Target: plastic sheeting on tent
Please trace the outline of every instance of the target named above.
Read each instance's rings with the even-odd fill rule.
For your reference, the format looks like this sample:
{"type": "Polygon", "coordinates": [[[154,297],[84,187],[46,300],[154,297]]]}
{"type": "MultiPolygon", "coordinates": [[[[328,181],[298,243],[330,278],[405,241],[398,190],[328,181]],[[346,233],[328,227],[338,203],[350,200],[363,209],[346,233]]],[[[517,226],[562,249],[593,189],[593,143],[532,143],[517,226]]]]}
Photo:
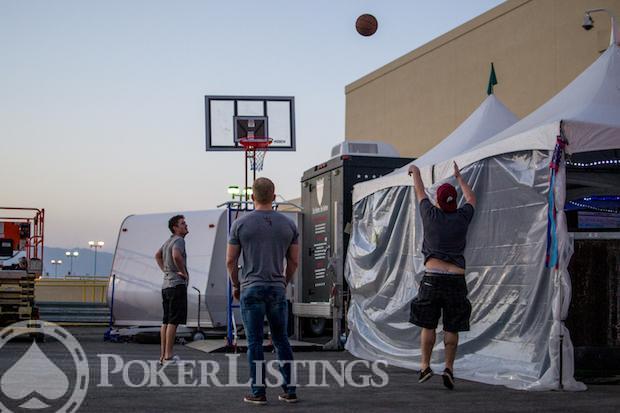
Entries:
{"type": "MultiPolygon", "coordinates": [[[[437,185],[452,180],[452,161],[456,161],[478,197],[476,212],[470,227],[465,254],[467,261],[466,279],[473,308],[470,332],[462,333],[455,368],[456,377],[520,389],[535,390],[559,389],[582,390],[586,387],[573,379],[573,350],[569,332],[564,324],[570,301],[570,277],[566,269],[573,251],[563,210],[566,189],[564,153],[620,148],[620,48],[613,42],[607,51],[562,91],[523,120],[463,153],[453,153],[420,168],[432,200],[437,185]]],[[[348,320],[351,331],[345,347],[356,356],[372,360],[381,359],[402,367],[417,368],[419,361],[419,328],[408,322],[410,301],[416,294],[423,269],[421,221],[415,204],[411,178],[404,167],[385,177],[356,185],[354,191],[353,230],[349,246],[345,274],[352,294],[348,320]]],[[[443,355],[440,332],[432,363],[437,370],[443,355]]]]}

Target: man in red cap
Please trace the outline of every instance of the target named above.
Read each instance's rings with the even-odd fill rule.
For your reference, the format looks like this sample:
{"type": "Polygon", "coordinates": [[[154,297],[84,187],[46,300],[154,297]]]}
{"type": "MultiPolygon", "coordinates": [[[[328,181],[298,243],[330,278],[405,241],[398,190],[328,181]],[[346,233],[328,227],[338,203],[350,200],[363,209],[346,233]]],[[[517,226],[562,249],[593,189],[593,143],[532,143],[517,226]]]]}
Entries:
{"type": "Polygon", "coordinates": [[[469,320],[471,313],[471,305],[467,297],[467,288],[465,280],[465,263],[464,252],[468,227],[473,216],[477,198],[470,187],[461,177],[458,167],[454,162],[454,175],[463,193],[466,203],[461,208],[457,208],[457,190],[449,183],[442,184],[436,191],[437,206],[433,205],[427,197],[418,167],[414,165],[409,166],[409,174],[413,176],[415,192],[423,225],[424,233],[422,252],[424,256],[425,271],[417,295],[411,303],[411,311],[410,322],[422,328],[421,337],[421,365],[419,382],[423,383],[432,377],[433,372],[430,366],[431,353],[436,339],[436,329],[442,312],[445,354],[445,369],[442,376],[444,385],[449,389],[454,389],[453,366],[458,343],[458,331],[469,331],[469,320]]]}

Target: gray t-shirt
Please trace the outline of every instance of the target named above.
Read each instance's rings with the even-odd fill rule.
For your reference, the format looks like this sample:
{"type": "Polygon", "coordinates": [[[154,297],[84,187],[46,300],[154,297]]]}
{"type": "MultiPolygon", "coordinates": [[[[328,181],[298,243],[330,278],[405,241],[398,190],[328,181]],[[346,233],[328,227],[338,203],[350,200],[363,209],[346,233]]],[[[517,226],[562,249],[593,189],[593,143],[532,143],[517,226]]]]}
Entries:
{"type": "Polygon", "coordinates": [[[419,204],[420,214],[423,222],[424,236],[422,251],[425,263],[431,258],[437,258],[443,261],[454,264],[460,268],[465,269],[466,264],[464,256],[464,252],[466,245],[466,238],[468,227],[472,219],[474,212],[474,208],[471,204],[467,203],[462,207],[451,213],[445,212],[432,204],[428,198],[424,198],[419,204]]]}
{"type": "Polygon", "coordinates": [[[299,235],[296,226],[293,221],[277,211],[262,211],[256,210],[234,221],[229,234],[229,244],[241,246],[243,267],[239,277],[242,288],[253,286],[273,286],[277,285],[286,286],[284,270],[284,261],[289,247],[293,244],[297,244],[299,235]]]}
{"type": "Polygon", "coordinates": [[[178,285],[182,285],[186,284],[186,280],[178,275],[179,269],[173,259],[173,249],[179,249],[182,255],[185,273],[188,274],[186,265],[187,259],[184,238],[173,234],[162,246],[162,251],[164,267],[164,277],[162,289],[174,287],[178,285]]]}

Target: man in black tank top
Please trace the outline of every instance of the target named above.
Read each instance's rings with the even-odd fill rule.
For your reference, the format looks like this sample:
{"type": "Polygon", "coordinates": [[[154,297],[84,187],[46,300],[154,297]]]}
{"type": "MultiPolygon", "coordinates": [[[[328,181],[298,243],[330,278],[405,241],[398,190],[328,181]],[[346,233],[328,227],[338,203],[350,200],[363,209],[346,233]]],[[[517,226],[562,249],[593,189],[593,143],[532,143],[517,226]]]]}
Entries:
{"type": "Polygon", "coordinates": [[[421,365],[419,383],[425,382],[434,375],[429,363],[436,338],[436,330],[440,316],[443,323],[445,354],[445,369],[442,376],[444,384],[449,389],[454,389],[453,365],[458,344],[458,331],[469,331],[469,320],[471,313],[471,305],[467,297],[467,288],[464,275],[465,271],[465,263],[464,252],[468,227],[473,217],[476,200],[475,194],[461,176],[458,168],[455,162],[454,174],[467,202],[462,208],[457,208],[457,190],[447,182],[437,189],[437,206],[433,205],[426,195],[419,169],[414,165],[410,165],[409,172],[413,177],[415,191],[423,224],[424,236],[422,250],[424,257],[425,273],[421,281],[417,296],[413,300],[411,304],[410,322],[422,328],[421,337],[421,365]]]}

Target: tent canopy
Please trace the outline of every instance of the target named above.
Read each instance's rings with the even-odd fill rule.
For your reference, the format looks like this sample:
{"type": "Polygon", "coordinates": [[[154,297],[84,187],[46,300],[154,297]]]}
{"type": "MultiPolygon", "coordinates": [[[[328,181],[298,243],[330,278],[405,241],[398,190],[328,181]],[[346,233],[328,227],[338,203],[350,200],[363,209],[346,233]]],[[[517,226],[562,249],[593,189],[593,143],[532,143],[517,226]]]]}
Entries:
{"type": "MultiPolygon", "coordinates": [[[[412,162],[423,170],[428,170],[435,164],[457,156],[462,153],[467,151],[519,121],[517,116],[508,109],[495,95],[491,94],[486,98],[474,112],[449,135],[438,144],[423,155],[412,162]]],[[[356,185],[355,190],[359,192],[360,187],[364,197],[372,192],[389,186],[410,184],[411,179],[407,176],[409,164],[380,178],[356,185]],[[394,184],[394,182],[401,182],[404,178],[408,182],[394,184]]],[[[354,191],[354,203],[358,200],[354,191]]]]}
{"type": "Polygon", "coordinates": [[[412,162],[419,167],[430,165],[446,160],[472,148],[518,121],[517,116],[510,111],[495,95],[490,94],[483,102],[468,118],[449,135],[438,144],[423,155],[412,162]]]}
{"type": "MultiPolygon", "coordinates": [[[[433,163],[421,162],[422,177],[426,184],[448,177],[452,172],[452,161],[456,161],[461,168],[485,158],[500,154],[532,149],[551,150],[555,147],[557,135],[561,124],[568,143],[567,152],[574,153],[600,150],[620,147],[620,46],[614,43],[589,67],[560,92],[525,118],[481,141],[475,146],[464,152],[446,150],[443,160],[438,154],[428,158],[433,163]]],[[[374,192],[391,186],[412,185],[405,166],[382,178],[357,184],[354,188],[354,203],[374,192]]]]}

